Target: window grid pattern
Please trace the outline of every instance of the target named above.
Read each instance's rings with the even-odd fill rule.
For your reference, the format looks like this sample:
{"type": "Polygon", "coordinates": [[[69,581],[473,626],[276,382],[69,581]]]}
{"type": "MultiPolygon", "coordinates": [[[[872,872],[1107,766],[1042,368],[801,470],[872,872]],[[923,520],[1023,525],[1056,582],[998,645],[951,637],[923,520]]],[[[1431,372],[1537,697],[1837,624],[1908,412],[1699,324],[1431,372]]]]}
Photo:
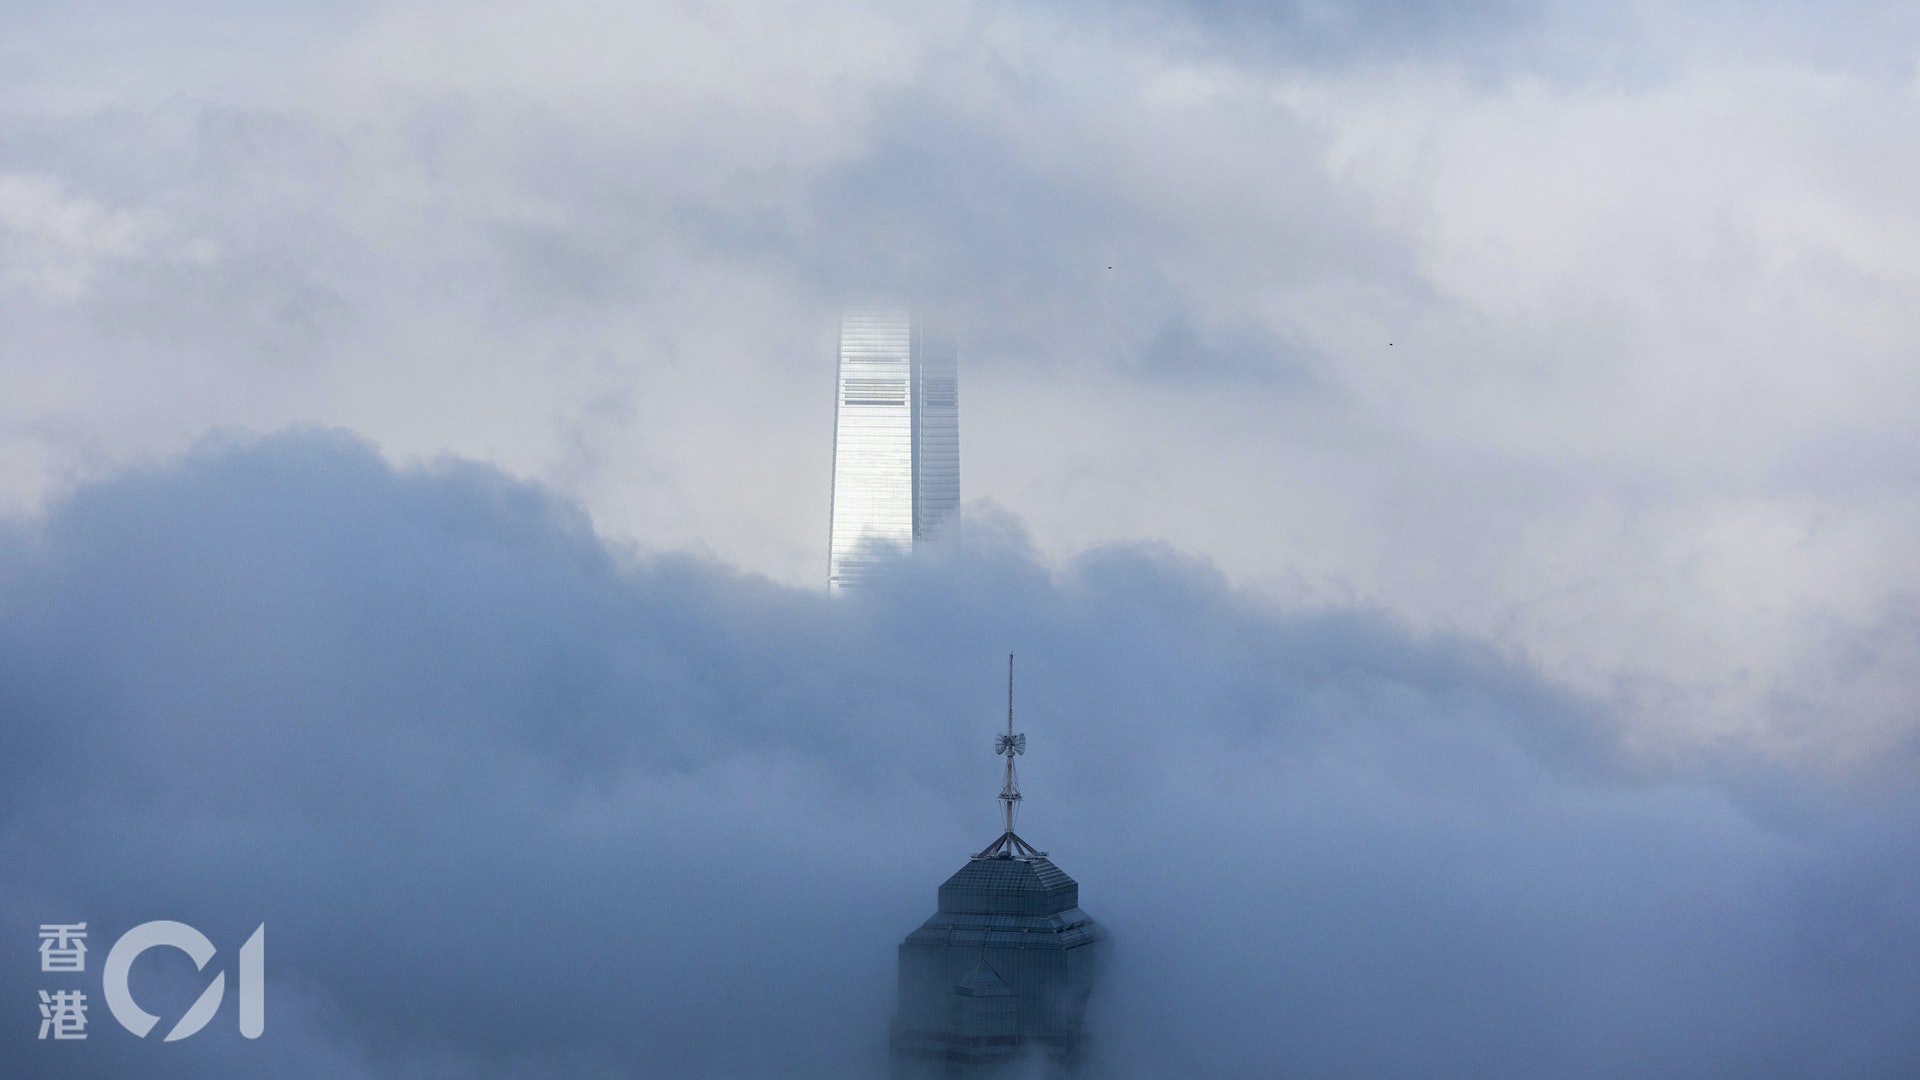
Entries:
{"type": "Polygon", "coordinates": [[[849,311],[841,326],[830,532],[829,587],[833,592],[865,583],[880,563],[942,533],[957,517],[959,497],[957,350],[951,337],[898,310],[849,311]]]}

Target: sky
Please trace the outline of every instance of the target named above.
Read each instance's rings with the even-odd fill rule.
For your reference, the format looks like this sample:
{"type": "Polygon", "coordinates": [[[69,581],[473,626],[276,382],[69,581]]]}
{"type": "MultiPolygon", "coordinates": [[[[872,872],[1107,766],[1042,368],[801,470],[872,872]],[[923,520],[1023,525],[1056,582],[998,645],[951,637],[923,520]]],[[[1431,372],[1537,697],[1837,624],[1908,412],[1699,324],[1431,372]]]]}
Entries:
{"type": "MultiPolygon", "coordinates": [[[[1027,4],[243,3],[186,1],[0,8],[0,901],[24,948],[0,979],[19,1016],[0,1030],[0,1063],[50,1076],[545,1076],[847,1076],[879,1070],[893,955],[957,860],[991,838],[1000,664],[1024,657],[1031,825],[1121,947],[1097,1020],[1109,1076],[1912,1076],[1920,1064],[1915,804],[1920,798],[1920,242],[1920,16],[1896,4],[1027,4]],[[874,296],[939,311],[961,330],[963,537],[844,604],[824,597],[837,315],[874,296]],[[32,927],[72,917],[111,927],[181,917],[227,945],[269,923],[270,1035],[146,1046],[110,1026],[82,1047],[34,1041],[32,927]]],[[[156,1002],[199,985],[187,969],[150,971],[156,1002]]]]}

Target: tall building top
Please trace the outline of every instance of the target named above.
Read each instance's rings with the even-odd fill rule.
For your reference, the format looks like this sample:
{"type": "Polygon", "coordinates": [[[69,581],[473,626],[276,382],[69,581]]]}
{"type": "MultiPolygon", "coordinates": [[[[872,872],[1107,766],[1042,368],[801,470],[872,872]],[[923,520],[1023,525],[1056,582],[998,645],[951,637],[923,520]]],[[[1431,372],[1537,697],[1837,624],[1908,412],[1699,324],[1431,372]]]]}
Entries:
{"type": "Polygon", "coordinates": [[[1016,1075],[1066,1080],[1084,1075],[1088,1055],[1085,1010],[1102,968],[1107,933],[1079,907],[1079,884],[1014,833],[1014,817],[1020,798],[1013,760],[1024,751],[1025,741],[1012,726],[1012,660],[1009,656],[1008,727],[995,741],[996,752],[1007,759],[1001,796],[1005,828],[1000,838],[953,873],[939,888],[937,911],[903,941],[899,949],[899,1002],[889,1037],[894,1080],[1008,1080],[1016,1075]]]}
{"type": "Polygon", "coordinates": [[[957,517],[959,498],[959,454],[957,352],[952,338],[921,317],[900,309],[868,308],[846,312],[841,324],[831,505],[829,587],[832,592],[863,584],[880,561],[905,552],[944,533],[957,517]]]}

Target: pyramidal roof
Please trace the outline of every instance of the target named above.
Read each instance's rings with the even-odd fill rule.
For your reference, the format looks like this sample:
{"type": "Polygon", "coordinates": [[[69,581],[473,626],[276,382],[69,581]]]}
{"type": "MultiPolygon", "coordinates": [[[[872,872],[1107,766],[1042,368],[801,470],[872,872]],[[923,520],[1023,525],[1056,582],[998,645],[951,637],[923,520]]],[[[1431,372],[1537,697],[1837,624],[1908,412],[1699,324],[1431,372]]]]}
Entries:
{"type": "Polygon", "coordinates": [[[1044,857],[1036,855],[1025,859],[1006,856],[972,858],[939,888],[939,911],[950,914],[998,914],[1051,915],[1078,907],[1078,883],[1044,857]]]}

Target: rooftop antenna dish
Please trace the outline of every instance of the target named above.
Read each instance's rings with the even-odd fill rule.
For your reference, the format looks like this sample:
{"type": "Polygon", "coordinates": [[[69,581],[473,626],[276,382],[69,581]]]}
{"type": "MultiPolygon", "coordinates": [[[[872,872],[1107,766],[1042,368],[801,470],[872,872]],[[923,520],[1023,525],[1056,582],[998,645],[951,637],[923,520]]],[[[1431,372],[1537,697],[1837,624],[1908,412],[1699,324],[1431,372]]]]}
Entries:
{"type": "Polygon", "coordinates": [[[1014,655],[1010,652],[1008,662],[1007,732],[996,736],[995,753],[1005,757],[1005,780],[998,798],[1003,804],[1004,830],[998,840],[973,858],[1031,858],[1045,855],[1018,837],[1014,831],[1014,822],[1017,805],[1022,799],[1017,780],[1014,757],[1025,754],[1027,736],[1013,732],[1013,667],[1014,655]]]}

